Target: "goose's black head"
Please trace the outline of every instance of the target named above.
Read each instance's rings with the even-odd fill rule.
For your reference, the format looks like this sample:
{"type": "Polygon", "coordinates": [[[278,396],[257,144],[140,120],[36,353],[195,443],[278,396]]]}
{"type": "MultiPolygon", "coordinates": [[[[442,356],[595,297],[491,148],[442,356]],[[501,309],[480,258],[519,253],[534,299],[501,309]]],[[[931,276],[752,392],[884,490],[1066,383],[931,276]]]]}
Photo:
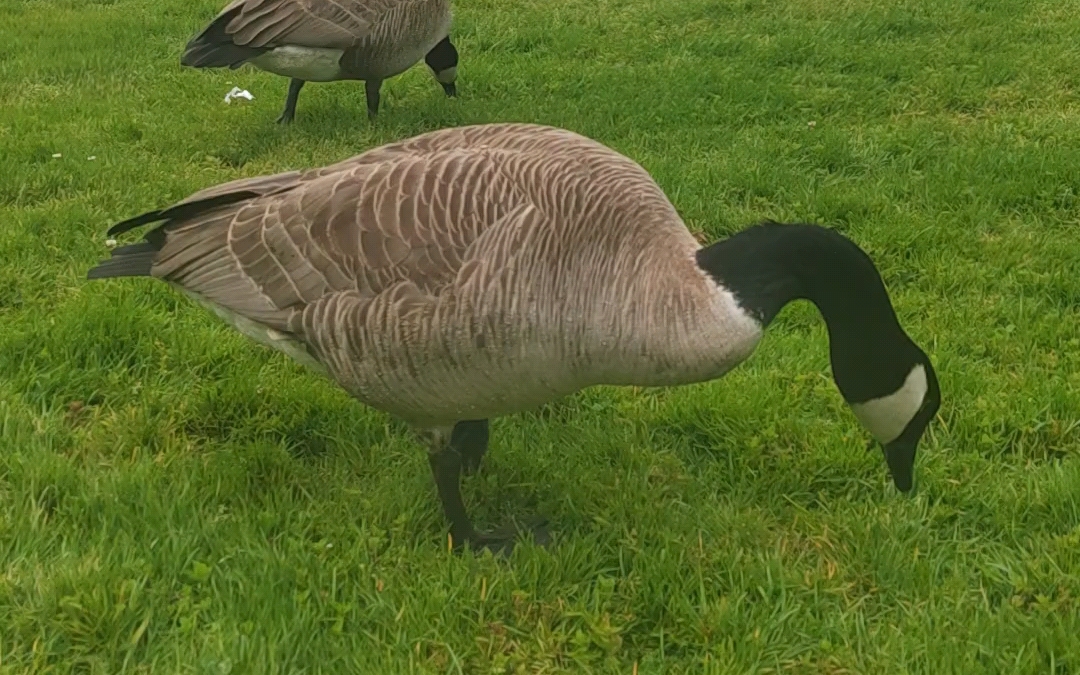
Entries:
{"type": "Polygon", "coordinates": [[[433,47],[425,57],[425,61],[444,90],[447,96],[456,96],[456,79],[458,60],[458,52],[448,36],[433,47]]]}
{"type": "Polygon", "coordinates": [[[808,299],[820,309],[829,331],[832,372],[840,392],[864,427],[882,444],[891,476],[898,490],[908,492],[913,487],[913,468],[917,445],[942,402],[938,381],[929,359],[900,326],[880,275],[868,255],[851,240],[834,231],[814,225],[766,223],[742,231],[698,252],[698,265],[734,295],[741,308],[766,327],[786,303],[798,299],[808,299]]]}

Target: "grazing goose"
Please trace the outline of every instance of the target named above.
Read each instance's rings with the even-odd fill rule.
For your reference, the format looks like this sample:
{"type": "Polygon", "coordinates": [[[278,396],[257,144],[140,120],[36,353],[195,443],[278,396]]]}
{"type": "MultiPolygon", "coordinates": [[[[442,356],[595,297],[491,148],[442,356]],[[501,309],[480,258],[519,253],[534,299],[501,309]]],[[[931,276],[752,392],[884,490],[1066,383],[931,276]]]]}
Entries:
{"type": "Polygon", "coordinates": [[[144,276],[161,278],[208,307],[243,333],[325,374],[362,402],[407,421],[428,440],[430,464],[454,542],[501,549],[514,539],[475,531],[459,494],[459,474],[477,469],[487,448],[489,418],[531,408],[591,385],[672,385],[717,379],[750,355],[770,322],[789,301],[806,298],[817,305],[828,327],[833,377],[857,418],[880,443],[897,489],[910,491],[916,447],[941,400],[931,361],[900,327],[882,280],[868,256],[850,240],[828,229],[806,224],[761,224],[703,248],[690,233],[661,189],[640,165],[594,141],[562,129],[524,124],[490,124],[440,130],[377,148],[324,168],[242,179],[198,192],[172,206],[116,224],[110,236],[156,222],[142,242],[122,247],[88,273],[89,278],[144,276]]]}
{"type": "Polygon", "coordinates": [[[233,0],[201,33],[189,42],[181,58],[181,65],[199,68],[229,67],[234,69],[247,62],[266,71],[291,78],[285,106],[277,122],[292,122],[299,93],[306,81],[365,80],[368,115],[373,119],[378,111],[382,81],[404,71],[423,57],[448,96],[456,96],[456,68],[459,56],[449,37],[451,14],[449,0],[233,0]]]}

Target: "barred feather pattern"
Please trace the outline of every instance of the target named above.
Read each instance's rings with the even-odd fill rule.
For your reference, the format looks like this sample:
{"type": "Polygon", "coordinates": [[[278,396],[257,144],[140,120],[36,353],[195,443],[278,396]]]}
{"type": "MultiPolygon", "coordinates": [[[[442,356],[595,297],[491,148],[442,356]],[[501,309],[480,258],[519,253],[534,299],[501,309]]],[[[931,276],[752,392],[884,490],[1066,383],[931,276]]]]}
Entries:
{"type": "Polygon", "coordinates": [[[732,296],[698,268],[693,255],[700,248],[663,192],[642,167],[607,147],[569,131],[536,125],[496,124],[445,129],[374,149],[329,167],[237,181],[195,193],[184,204],[243,190],[256,196],[165,223],[163,244],[151,271],[226,315],[232,313],[265,330],[270,339],[252,336],[295,356],[300,349],[357,399],[426,429],[520,411],[594,384],[666,385],[714,379],[748,356],[761,336],[761,326],[739,309],[732,296]]]}

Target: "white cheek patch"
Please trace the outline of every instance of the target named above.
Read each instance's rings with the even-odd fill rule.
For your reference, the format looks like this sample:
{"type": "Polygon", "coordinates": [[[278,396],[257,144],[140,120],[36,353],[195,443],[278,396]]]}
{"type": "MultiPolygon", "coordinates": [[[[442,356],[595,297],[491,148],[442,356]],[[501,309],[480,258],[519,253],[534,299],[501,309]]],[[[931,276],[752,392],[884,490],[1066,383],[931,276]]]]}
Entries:
{"type": "Polygon", "coordinates": [[[850,404],[853,412],[865,428],[882,444],[887,444],[900,436],[908,424],[921,407],[928,388],[924,366],[920,364],[913,368],[900,388],[892,394],[860,403],[850,404]]]}
{"type": "Polygon", "coordinates": [[[441,71],[435,75],[438,82],[446,84],[454,83],[456,79],[456,67],[452,66],[441,71]]]}

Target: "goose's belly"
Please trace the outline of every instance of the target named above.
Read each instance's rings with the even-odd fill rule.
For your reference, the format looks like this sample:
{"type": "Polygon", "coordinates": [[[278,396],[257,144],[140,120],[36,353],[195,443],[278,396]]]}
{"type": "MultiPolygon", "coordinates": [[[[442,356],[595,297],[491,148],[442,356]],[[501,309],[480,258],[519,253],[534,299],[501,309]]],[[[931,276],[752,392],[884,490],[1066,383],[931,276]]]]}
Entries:
{"type": "Polygon", "coordinates": [[[462,420],[485,419],[531,410],[596,383],[592,374],[586,369],[568,367],[565,363],[554,360],[524,360],[513,363],[490,361],[486,363],[475,362],[465,367],[455,368],[441,364],[419,371],[405,372],[387,369],[385,363],[367,368],[361,366],[356,374],[360,377],[338,382],[363,403],[396,416],[418,427],[446,426],[462,420]]]}
{"type": "Polygon", "coordinates": [[[761,327],[750,320],[723,322],[690,342],[672,336],[646,342],[636,337],[579,328],[571,334],[539,329],[537,322],[522,330],[525,321],[505,323],[500,331],[489,326],[476,331],[481,322],[448,322],[438,329],[364,331],[341,340],[347,350],[338,354],[321,354],[312,346],[177,287],[249,338],[279,351],[337,383],[362,403],[396,416],[420,428],[445,427],[462,420],[485,419],[530,410],[584,388],[600,384],[615,385],[664,386],[703,381],[719,377],[749,356],[761,337],[761,327]]]}
{"type": "Polygon", "coordinates": [[[357,396],[358,400],[376,409],[390,414],[418,428],[435,428],[455,425],[457,421],[488,419],[539,409],[545,404],[575,392],[584,387],[571,387],[564,390],[544,391],[542,396],[539,389],[512,392],[491,390],[483,398],[473,397],[454,400],[452,395],[433,398],[428,406],[423,409],[408,405],[398,406],[396,401],[368,401],[357,396]]]}
{"type": "Polygon", "coordinates": [[[471,353],[466,349],[455,349],[451,358],[443,351],[429,360],[419,353],[406,357],[381,350],[377,342],[372,344],[372,358],[348,362],[347,370],[335,369],[320,361],[304,342],[231,310],[179,285],[169,284],[223,320],[234,329],[256,342],[280,352],[313,371],[334,381],[361,402],[423,428],[451,425],[461,420],[489,418],[533,409],[592,384],[595,374],[585,367],[569,368],[550,348],[538,343],[518,344],[511,352],[488,350],[471,353]]]}
{"type": "Polygon", "coordinates": [[[305,47],[289,45],[275,48],[248,61],[253,65],[262,70],[283,76],[308,81],[333,81],[345,78],[341,63],[344,50],[305,47]]]}
{"type": "Polygon", "coordinates": [[[733,335],[721,348],[697,353],[670,353],[660,348],[643,353],[639,344],[615,346],[614,340],[581,343],[522,340],[506,352],[495,351],[461,352],[448,358],[445,351],[432,360],[379,357],[355,363],[348,374],[331,372],[331,376],[357,399],[420,427],[447,426],[462,420],[491,418],[531,410],[585,388],[600,385],[672,386],[710,380],[721,377],[749,356],[760,337],[760,331],[749,331],[744,335],[733,335]]]}

